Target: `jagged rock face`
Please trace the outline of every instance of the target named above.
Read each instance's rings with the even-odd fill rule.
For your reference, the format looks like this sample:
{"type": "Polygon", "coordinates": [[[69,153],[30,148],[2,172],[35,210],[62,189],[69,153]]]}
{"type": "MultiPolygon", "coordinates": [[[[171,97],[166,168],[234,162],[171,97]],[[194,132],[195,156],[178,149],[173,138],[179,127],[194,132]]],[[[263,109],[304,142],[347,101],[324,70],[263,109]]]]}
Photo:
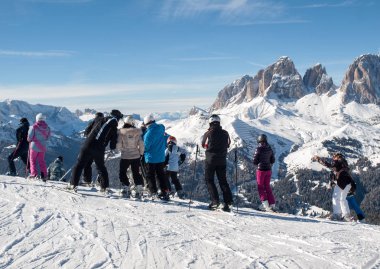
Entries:
{"type": "Polygon", "coordinates": [[[331,77],[327,76],[327,74],[325,68],[320,64],[318,64],[313,67],[308,69],[307,70],[303,78],[303,82],[305,86],[308,90],[310,92],[314,92],[314,91],[319,95],[329,92],[331,90],[335,90],[336,88],[331,77]]]}
{"type": "Polygon", "coordinates": [[[306,94],[306,90],[303,84],[302,78],[296,69],[291,59],[287,57],[281,57],[277,62],[271,65],[265,69],[262,73],[260,71],[258,74],[259,86],[258,93],[260,96],[264,96],[272,94],[276,94],[279,98],[290,99],[296,98],[297,99],[302,97],[306,94]]]}
{"type": "Polygon", "coordinates": [[[244,93],[247,92],[248,88],[252,87],[253,83],[252,85],[253,78],[247,75],[240,79],[235,81],[229,85],[228,85],[221,90],[218,94],[217,98],[211,107],[211,110],[215,110],[224,107],[228,104],[232,102],[236,103],[240,103],[244,100],[244,95],[237,96],[240,92],[244,93]],[[236,98],[232,98],[235,97],[236,95],[236,98]]]}
{"type": "Polygon", "coordinates": [[[380,103],[380,55],[369,55],[363,55],[357,58],[350,66],[343,79],[342,84],[341,90],[343,93],[342,101],[346,104],[352,101],[355,101],[362,104],[366,104],[371,103],[379,105],[380,103]]]}

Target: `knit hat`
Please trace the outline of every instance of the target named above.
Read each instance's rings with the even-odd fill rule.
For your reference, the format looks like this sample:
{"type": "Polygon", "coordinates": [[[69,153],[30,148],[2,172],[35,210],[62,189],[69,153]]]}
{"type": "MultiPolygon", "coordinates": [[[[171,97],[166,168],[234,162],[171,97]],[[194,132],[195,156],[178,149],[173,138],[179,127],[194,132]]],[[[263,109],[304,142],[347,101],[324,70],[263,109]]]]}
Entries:
{"type": "Polygon", "coordinates": [[[39,121],[45,121],[46,120],[46,116],[41,113],[39,113],[36,115],[36,119],[37,123],[39,121]]]}

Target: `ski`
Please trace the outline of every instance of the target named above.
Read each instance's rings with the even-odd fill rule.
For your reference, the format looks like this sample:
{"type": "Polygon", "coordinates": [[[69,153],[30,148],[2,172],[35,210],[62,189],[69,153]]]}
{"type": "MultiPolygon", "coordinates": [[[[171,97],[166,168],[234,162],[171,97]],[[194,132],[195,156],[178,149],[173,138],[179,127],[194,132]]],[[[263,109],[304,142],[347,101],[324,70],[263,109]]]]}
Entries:
{"type": "Polygon", "coordinates": [[[65,188],[60,187],[55,185],[50,185],[49,187],[53,188],[54,189],[68,193],[74,195],[79,196],[84,198],[86,196],[84,195],[73,190],[72,190],[65,188]]]}

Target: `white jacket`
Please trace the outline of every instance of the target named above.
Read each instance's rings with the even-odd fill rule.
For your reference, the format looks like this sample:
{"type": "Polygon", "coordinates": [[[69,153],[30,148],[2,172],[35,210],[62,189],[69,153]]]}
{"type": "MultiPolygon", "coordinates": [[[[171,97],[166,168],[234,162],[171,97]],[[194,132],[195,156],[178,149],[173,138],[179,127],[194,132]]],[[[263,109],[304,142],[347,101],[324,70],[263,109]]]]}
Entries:
{"type": "Polygon", "coordinates": [[[116,148],[121,151],[121,158],[124,159],[135,159],[140,158],[140,156],[144,154],[144,143],[142,139],[142,132],[140,128],[122,128],[118,130],[118,136],[116,148]]]}
{"type": "Polygon", "coordinates": [[[180,153],[181,155],[180,149],[177,145],[173,144],[172,147],[172,151],[171,151],[167,148],[165,151],[165,156],[166,158],[169,154],[169,158],[167,170],[168,171],[178,172],[179,168],[179,159],[180,153]]]}

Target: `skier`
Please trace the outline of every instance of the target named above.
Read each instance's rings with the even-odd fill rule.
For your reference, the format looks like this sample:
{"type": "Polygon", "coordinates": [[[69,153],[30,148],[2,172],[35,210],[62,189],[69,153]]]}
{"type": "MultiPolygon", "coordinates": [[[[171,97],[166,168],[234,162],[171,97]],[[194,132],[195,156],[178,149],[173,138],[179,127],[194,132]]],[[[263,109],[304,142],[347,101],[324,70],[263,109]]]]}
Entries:
{"type": "MultiPolygon", "coordinates": [[[[66,171],[63,167],[63,157],[61,156],[59,156],[49,165],[48,170],[48,179],[50,180],[57,181],[61,179],[65,173],[66,171]]],[[[62,179],[62,181],[65,181],[65,179],[62,179]]]]}
{"type": "Polygon", "coordinates": [[[110,144],[111,153],[113,153],[116,147],[117,139],[117,130],[118,122],[124,115],[118,110],[112,110],[109,116],[96,119],[91,130],[83,144],[78,156],[77,163],[74,165],[71,180],[67,188],[76,192],[82,171],[89,161],[94,159],[98,172],[100,175],[100,191],[106,195],[108,192],[109,183],[108,172],[105,163],[104,156],[107,145],[110,144]]]}
{"type": "Polygon", "coordinates": [[[337,152],[332,155],[332,161],[328,161],[327,159],[315,156],[311,159],[318,162],[324,166],[325,166],[333,170],[333,176],[331,184],[333,188],[332,205],[333,203],[333,213],[330,218],[332,220],[337,220],[352,221],[349,207],[348,202],[346,198],[351,189],[355,184],[349,172],[348,164],[342,153],[337,152]]]}
{"type": "Polygon", "coordinates": [[[41,174],[41,179],[46,183],[47,175],[47,169],[45,159],[45,154],[47,150],[46,145],[47,145],[47,141],[51,134],[50,129],[46,123],[46,116],[41,113],[36,115],[36,121],[29,129],[27,139],[30,143],[29,148],[30,174],[28,178],[37,179],[38,175],[37,164],[38,163],[41,174]]]}
{"type": "Polygon", "coordinates": [[[141,175],[139,171],[140,165],[140,159],[144,152],[144,143],[142,139],[142,132],[140,128],[136,128],[134,119],[129,115],[125,120],[125,122],[122,128],[118,130],[117,148],[121,153],[120,165],[119,172],[119,178],[122,185],[122,192],[128,195],[130,182],[127,176],[127,169],[131,166],[132,173],[134,182],[134,187],[131,191],[131,196],[134,198],[141,197],[143,193],[143,180],[141,175]]]}
{"type": "Polygon", "coordinates": [[[230,211],[230,206],[233,204],[232,193],[226,178],[226,162],[227,150],[230,145],[230,138],[228,132],[220,127],[220,117],[214,114],[209,117],[209,130],[203,135],[202,142],[202,147],[206,149],[205,170],[205,179],[210,196],[211,202],[208,207],[212,210],[217,209],[220,205],[218,192],[214,180],[214,174],[216,173],[223,196],[224,205],[223,208],[224,211],[230,211]]]}
{"type": "MultiPolygon", "coordinates": [[[[29,143],[27,140],[27,136],[29,128],[29,123],[27,119],[26,118],[22,118],[21,117],[19,126],[16,130],[16,134],[17,144],[16,148],[8,157],[9,171],[5,174],[11,176],[16,176],[17,174],[16,167],[15,169],[14,159],[20,157],[24,164],[28,166],[28,152],[29,143]]],[[[28,171],[29,167],[27,167],[26,171],[27,169],[28,171]]]]}
{"type": "Polygon", "coordinates": [[[275,211],[275,200],[270,184],[272,171],[271,171],[273,163],[275,162],[275,158],[272,149],[268,143],[266,134],[260,134],[257,139],[258,146],[254,154],[253,160],[253,164],[257,166],[256,175],[258,190],[261,202],[261,205],[259,206],[259,210],[266,211],[275,211]]]}
{"type": "Polygon", "coordinates": [[[151,115],[147,115],[149,116],[144,117],[144,124],[147,128],[146,132],[144,136],[144,144],[145,148],[144,157],[146,163],[148,188],[150,193],[150,195],[153,199],[157,196],[161,199],[166,201],[170,200],[169,193],[166,183],[164,169],[165,153],[167,136],[165,134],[165,129],[164,125],[156,123],[154,117],[151,115]],[[157,192],[158,192],[156,181],[156,175],[158,180],[161,192],[158,196],[157,192]]]}
{"type": "Polygon", "coordinates": [[[173,136],[169,136],[167,143],[168,143],[167,148],[165,151],[165,164],[167,164],[166,173],[165,171],[166,177],[166,184],[168,187],[170,193],[171,191],[171,184],[169,180],[170,177],[171,179],[173,184],[174,184],[177,194],[180,199],[184,199],[185,196],[183,190],[182,186],[178,178],[179,165],[183,163],[185,157],[184,153],[181,153],[180,149],[177,145],[177,141],[175,137],[173,136]]]}
{"type": "MultiPolygon", "coordinates": [[[[83,170],[82,180],[84,184],[84,185],[88,185],[88,186],[92,184],[92,164],[94,160],[92,157],[85,166],[83,170]]],[[[95,121],[99,119],[100,118],[104,118],[104,114],[101,112],[97,112],[95,115],[94,119],[91,121],[89,123],[84,132],[84,136],[87,137],[90,133],[94,125],[95,121]]],[[[98,173],[97,182],[96,181],[97,185],[100,181],[98,173]]]]}

